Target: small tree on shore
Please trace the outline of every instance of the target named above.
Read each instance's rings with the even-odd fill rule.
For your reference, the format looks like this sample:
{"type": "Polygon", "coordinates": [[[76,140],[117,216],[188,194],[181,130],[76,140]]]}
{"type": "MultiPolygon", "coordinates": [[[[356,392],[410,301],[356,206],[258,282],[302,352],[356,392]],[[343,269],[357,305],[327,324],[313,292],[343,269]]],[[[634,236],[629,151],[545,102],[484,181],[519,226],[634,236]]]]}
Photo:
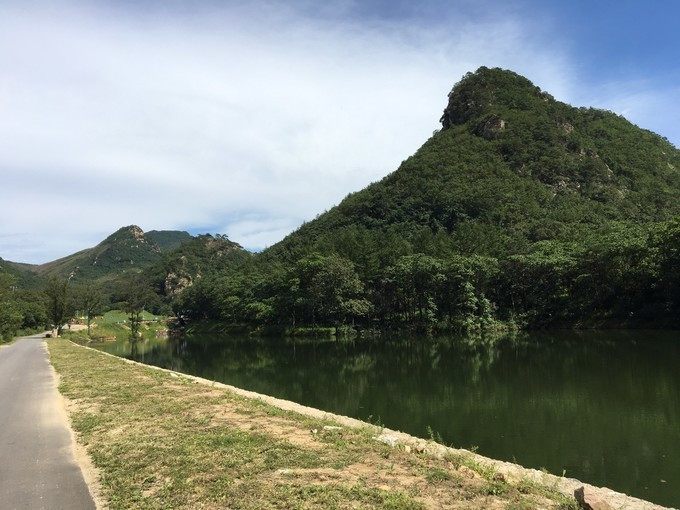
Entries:
{"type": "Polygon", "coordinates": [[[100,313],[102,305],[102,292],[100,287],[92,283],[88,283],[79,289],[77,302],[79,307],[82,311],[86,318],[87,324],[87,332],[89,338],[91,329],[91,323],[92,317],[99,313],[100,313]]]}
{"type": "Polygon", "coordinates": [[[61,334],[63,326],[69,319],[72,311],[71,307],[69,282],[66,278],[52,277],[48,281],[45,290],[45,294],[47,298],[46,305],[46,309],[47,315],[52,324],[57,336],[61,334]]]}
{"type": "Polygon", "coordinates": [[[150,303],[153,298],[153,292],[149,286],[143,281],[141,277],[137,276],[131,279],[128,288],[126,299],[124,306],[124,310],[128,315],[130,321],[131,337],[135,341],[139,335],[139,328],[142,318],[142,314],[146,306],[150,303]]]}

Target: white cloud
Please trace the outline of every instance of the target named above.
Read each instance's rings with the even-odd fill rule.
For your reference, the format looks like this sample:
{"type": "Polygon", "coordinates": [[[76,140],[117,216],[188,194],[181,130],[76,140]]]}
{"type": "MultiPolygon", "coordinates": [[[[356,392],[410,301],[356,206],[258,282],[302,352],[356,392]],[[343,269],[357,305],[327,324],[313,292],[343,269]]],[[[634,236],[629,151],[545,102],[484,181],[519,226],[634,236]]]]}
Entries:
{"type": "Polygon", "coordinates": [[[188,12],[182,17],[152,9],[127,11],[103,4],[94,8],[75,3],[44,4],[36,2],[16,6],[0,5],[0,171],[2,195],[0,235],[13,235],[11,244],[0,236],[0,257],[40,263],[92,245],[121,226],[134,223],[146,229],[177,228],[196,229],[206,225],[224,225],[231,239],[253,249],[273,244],[301,223],[393,170],[430,136],[446,103],[446,93],[463,74],[482,65],[513,68],[559,98],[569,97],[573,76],[567,56],[544,41],[542,45],[526,38],[531,29],[525,20],[509,17],[500,20],[467,18],[462,10],[433,27],[404,23],[361,23],[350,18],[310,17],[302,11],[263,2],[245,7],[231,6],[188,12]]]}

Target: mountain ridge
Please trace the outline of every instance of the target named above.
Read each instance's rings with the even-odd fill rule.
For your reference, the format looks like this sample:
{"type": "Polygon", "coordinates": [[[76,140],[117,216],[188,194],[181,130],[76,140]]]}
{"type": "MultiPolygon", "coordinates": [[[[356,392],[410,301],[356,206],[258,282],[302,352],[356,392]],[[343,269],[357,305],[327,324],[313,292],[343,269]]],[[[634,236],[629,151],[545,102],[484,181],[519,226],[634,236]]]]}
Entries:
{"type": "MultiPolygon", "coordinates": [[[[663,137],[639,128],[613,112],[564,104],[512,71],[483,67],[464,76],[451,90],[441,119],[442,127],[396,170],[345,199],[261,253],[249,254],[224,236],[192,238],[164,255],[157,243],[132,226],[122,229],[94,248],[52,263],[49,270],[68,276],[73,270],[95,275],[92,265],[114,267],[112,274],[141,272],[181,317],[262,326],[290,327],[324,324],[369,328],[482,329],[507,324],[535,327],[611,324],[677,324],[680,306],[680,194],[680,151],[663,137]],[[118,255],[105,249],[120,236],[122,247],[118,255]]],[[[167,234],[162,242],[173,243],[183,235],[167,234]]]]}
{"type": "MultiPolygon", "coordinates": [[[[161,240],[170,246],[182,244],[176,240],[179,231],[170,231],[167,235],[162,231],[152,231],[152,237],[147,236],[142,229],[134,224],[120,228],[93,247],[84,249],[72,254],[46,263],[35,265],[28,265],[14,264],[31,271],[42,277],[59,276],[77,280],[94,280],[105,278],[131,270],[136,271],[145,267],[160,259],[163,250],[155,241],[153,236],[160,236],[161,240]]],[[[179,233],[180,238],[186,237],[179,233]]],[[[191,237],[188,233],[184,232],[187,236],[191,237]]]]}

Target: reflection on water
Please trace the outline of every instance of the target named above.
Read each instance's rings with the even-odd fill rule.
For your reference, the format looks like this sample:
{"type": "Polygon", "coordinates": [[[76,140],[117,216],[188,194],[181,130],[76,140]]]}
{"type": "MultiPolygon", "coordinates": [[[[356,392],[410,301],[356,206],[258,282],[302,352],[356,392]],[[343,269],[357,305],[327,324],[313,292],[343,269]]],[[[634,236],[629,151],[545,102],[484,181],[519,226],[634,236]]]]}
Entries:
{"type": "MultiPolygon", "coordinates": [[[[134,359],[357,418],[374,421],[420,436],[427,436],[428,426],[450,444],[461,447],[477,446],[483,455],[506,460],[576,478],[672,506],[680,506],[680,342],[675,332],[556,332],[483,339],[478,337],[422,338],[397,338],[386,341],[319,341],[267,340],[233,337],[184,337],[138,344],[134,359]]],[[[130,358],[130,345],[125,342],[98,346],[107,351],[130,358]]]]}

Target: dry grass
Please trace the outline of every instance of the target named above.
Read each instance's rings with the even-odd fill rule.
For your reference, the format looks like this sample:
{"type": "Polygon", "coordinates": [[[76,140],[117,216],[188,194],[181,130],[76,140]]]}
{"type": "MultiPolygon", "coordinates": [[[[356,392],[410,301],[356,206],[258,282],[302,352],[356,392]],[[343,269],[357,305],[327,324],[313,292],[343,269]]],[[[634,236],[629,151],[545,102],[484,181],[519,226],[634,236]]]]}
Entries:
{"type": "Polygon", "coordinates": [[[573,504],[549,489],[526,483],[508,483],[503,477],[463,455],[441,459],[385,445],[375,440],[376,427],[324,430],[324,426],[336,425],[275,408],[259,401],[246,399],[226,390],[205,385],[88,350],[61,339],[48,341],[52,362],[60,376],[60,391],[69,401],[69,413],[79,441],[84,444],[100,474],[103,496],[111,509],[324,508],[435,508],[448,509],[471,508],[545,509],[574,508],[573,504]]]}

